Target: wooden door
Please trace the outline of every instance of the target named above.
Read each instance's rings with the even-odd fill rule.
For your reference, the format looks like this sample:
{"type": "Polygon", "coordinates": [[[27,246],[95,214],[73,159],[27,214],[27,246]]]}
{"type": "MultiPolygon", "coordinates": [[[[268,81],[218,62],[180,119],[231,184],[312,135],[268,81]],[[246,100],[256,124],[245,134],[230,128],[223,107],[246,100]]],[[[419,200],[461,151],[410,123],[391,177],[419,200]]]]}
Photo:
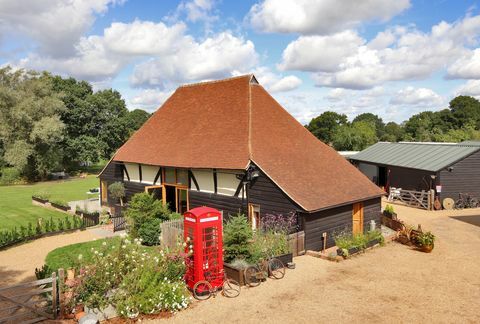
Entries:
{"type": "Polygon", "coordinates": [[[101,202],[106,204],[108,197],[107,199],[108,190],[107,183],[105,181],[101,181],[101,202]]]}
{"type": "Polygon", "coordinates": [[[249,204],[249,221],[253,230],[255,230],[260,227],[260,207],[259,205],[249,204]]]}
{"type": "Polygon", "coordinates": [[[364,221],[363,212],[363,203],[359,202],[361,203],[357,203],[353,204],[352,221],[352,230],[353,234],[356,234],[363,233],[363,225],[364,221]]]}

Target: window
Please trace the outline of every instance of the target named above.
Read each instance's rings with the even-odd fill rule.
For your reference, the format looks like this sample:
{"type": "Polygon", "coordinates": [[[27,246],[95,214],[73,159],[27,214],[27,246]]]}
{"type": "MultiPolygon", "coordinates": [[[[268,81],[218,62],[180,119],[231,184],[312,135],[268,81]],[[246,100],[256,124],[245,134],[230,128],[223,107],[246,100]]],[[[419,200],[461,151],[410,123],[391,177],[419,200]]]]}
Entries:
{"type": "Polygon", "coordinates": [[[177,176],[177,184],[189,185],[188,184],[188,171],[184,169],[178,169],[176,170],[177,176]]]}
{"type": "Polygon", "coordinates": [[[164,170],[165,177],[164,182],[167,183],[174,184],[176,183],[175,174],[175,169],[173,168],[165,168],[164,170]]]}
{"type": "MultiPolygon", "coordinates": [[[[142,183],[153,184],[156,176],[160,168],[156,166],[142,165],[142,183]]],[[[161,181],[160,176],[157,180],[156,184],[160,184],[161,181]]]]}

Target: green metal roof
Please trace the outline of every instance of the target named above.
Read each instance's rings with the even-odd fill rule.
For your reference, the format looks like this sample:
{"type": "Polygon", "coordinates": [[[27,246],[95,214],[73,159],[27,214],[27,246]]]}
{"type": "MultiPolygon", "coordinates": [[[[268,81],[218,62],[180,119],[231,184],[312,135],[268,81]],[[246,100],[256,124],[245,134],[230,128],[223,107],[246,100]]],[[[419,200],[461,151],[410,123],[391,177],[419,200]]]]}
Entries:
{"type": "Polygon", "coordinates": [[[403,167],[418,169],[436,172],[449,166],[475,152],[480,150],[480,146],[471,146],[460,144],[455,145],[449,144],[423,143],[399,143],[379,142],[356,154],[350,157],[351,160],[357,161],[368,162],[374,164],[378,164],[403,167]]]}
{"type": "Polygon", "coordinates": [[[459,145],[463,145],[476,146],[480,146],[480,140],[478,141],[470,140],[468,141],[464,141],[457,144],[459,145]]]}

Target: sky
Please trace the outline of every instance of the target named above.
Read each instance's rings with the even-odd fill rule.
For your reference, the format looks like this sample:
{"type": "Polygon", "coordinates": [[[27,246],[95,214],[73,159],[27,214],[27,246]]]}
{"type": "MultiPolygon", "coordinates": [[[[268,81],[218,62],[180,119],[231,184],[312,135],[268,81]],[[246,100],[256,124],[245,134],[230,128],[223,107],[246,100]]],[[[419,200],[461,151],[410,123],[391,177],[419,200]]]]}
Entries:
{"type": "Polygon", "coordinates": [[[360,113],[371,112],[379,115],[385,121],[401,122],[413,114],[426,110],[439,110],[447,107],[450,100],[460,94],[480,98],[480,1],[444,0],[265,0],[261,1],[209,0],[161,1],[131,0],[0,0],[0,66],[42,70],[91,82],[96,90],[113,88],[121,93],[130,109],[140,108],[153,112],[182,84],[225,78],[252,72],[264,87],[303,125],[326,110],[347,114],[350,120],[360,113]]]}

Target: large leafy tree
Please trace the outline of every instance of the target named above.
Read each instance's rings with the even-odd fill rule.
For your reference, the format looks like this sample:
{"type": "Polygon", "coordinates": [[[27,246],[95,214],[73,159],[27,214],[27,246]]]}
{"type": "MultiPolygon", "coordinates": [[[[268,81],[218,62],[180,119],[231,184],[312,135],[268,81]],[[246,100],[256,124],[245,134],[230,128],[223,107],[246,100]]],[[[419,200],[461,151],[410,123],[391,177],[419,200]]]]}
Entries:
{"type": "Polygon", "coordinates": [[[0,139],[4,163],[15,168],[30,179],[38,177],[44,178],[51,170],[61,167],[62,152],[61,143],[63,139],[65,124],[61,121],[60,116],[65,107],[60,94],[54,91],[52,83],[48,75],[20,70],[14,72],[9,67],[0,69],[0,139]]]}
{"type": "Polygon", "coordinates": [[[385,125],[383,121],[379,116],[372,113],[363,113],[359,115],[358,115],[353,119],[352,123],[359,122],[366,122],[372,124],[375,128],[376,135],[379,139],[380,138],[385,134],[385,125]]]}
{"type": "Polygon", "coordinates": [[[336,150],[358,151],[362,150],[378,141],[378,139],[376,136],[375,130],[369,122],[362,121],[340,126],[335,133],[333,139],[333,145],[336,150]]]}
{"type": "Polygon", "coordinates": [[[456,122],[457,129],[469,124],[473,124],[478,130],[480,127],[480,101],[472,97],[468,96],[458,96],[451,100],[449,105],[451,112],[456,122]]]}
{"type": "Polygon", "coordinates": [[[331,111],[327,111],[312,119],[308,125],[306,126],[308,130],[320,140],[327,144],[331,144],[335,133],[339,127],[348,123],[347,115],[343,114],[339,114],[331,111]]]}

